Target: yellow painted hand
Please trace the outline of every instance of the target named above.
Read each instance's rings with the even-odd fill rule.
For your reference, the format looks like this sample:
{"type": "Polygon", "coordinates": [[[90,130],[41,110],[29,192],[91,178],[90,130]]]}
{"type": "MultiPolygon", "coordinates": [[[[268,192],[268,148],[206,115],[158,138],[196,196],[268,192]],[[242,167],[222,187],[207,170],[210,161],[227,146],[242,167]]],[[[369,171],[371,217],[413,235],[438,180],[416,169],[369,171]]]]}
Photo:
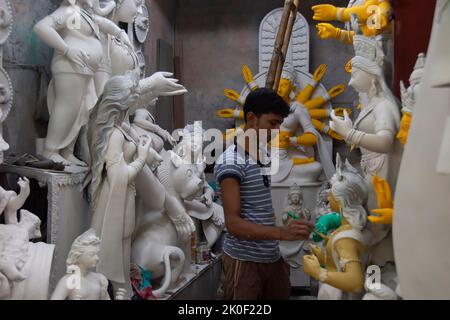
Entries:
{"type": "Polygon", "coordinates": [[[244,65],[242,68],[242,72],[245,80],[246,82],[249,86],[251,90],[256,90],[259,86],[254,82],[254,78],[252,73],[248,65],[244,65]]]}
{"type": "Polygon", "coordinates": [[[306,85],[304,89],[298,92],[297,96],[296,97],[296,101],[302,104],[304,104],[310,100],[317,86],[323,78],[325,74],[327,69],[327,65],[323,64],[321,64],[316,70],[314,73],[313,78],[315,82],[314,84],[310,84],[306,85]]]}
{"type": "Polygon", "coordinates": [[[318,141],[316,136],[312,133],[311,132],[307,132],[295,138],[294,144],[302,146],[312,146],[316,144],[317,144],[318,141]]]}
{"type": "Polygon", "coordinates": [[[324,119],[329,117],[330,115],[330,111],[327,109],[312,109],[308,110],[308,112],[310,115],[312,119],[324,119]]]}
{"type": "Polygon", "coordinates": [[[240,96],[240,94],[233,90],[229,89],[225,89],[224,92],[225,96],[234,101],[242,105],[246,102],[245,101],[244,98],[240,96]]]}
{"type": "Polygon", "coordinates": [[[375,192],[377,196],[377,203],[379,208],[393,208],[393,202],[391,189],[387,181],[387,180],[380,178],[376,176],[372,176],[372,184],[374,188],[375,192]]]}
{"type": "Polygon", "coordinates": [[[344,111],[346,111],[349,116],[351,115],[353,110],[350,108],[335,108],[333,109],[336,115],[342,117],[344,117],[344,111]]]}
{"type": "Polygon", "coordinates": [[[280,131],[280,133],[271,141],[271,145],[276,148],[283,149],[285,149],[291,146],[291,142],[290,139],[292,136],[292,134],[288,131],[280,131]]]}
{"type": "Polygon", "coordinates": [[[294,166],[310,164],[315,162],[315,159],[312,157],[308,157],[310,158],[294,158],[292,159],[293,163],[294,166]]]}
{"type": "Polygon", "coordinates": [[[319,83],[323,78],[327,70],[327,65],[325,64],[321,64],[315,71],[313,77],[313,78],[316,83],[319,83]]]}
{"type": "Polygon", "coordinates": [[[327,133],[330,137],[336,140],[340,141],[344,141],[344,138],[342,137],[336,132],[330,128],[328,132],[327,133]]]}
{"type": "Polygon", "coordinates": [[[317,31],[318,29],[318,34],[321,39],[336,39],[338,36],[338,31],[339,29],[328,23],[320,23],[316,25],[317,31]]]}
{"type": "Polygon", "coordinates": [[[406,145],[407,139],[408,139],[409,131],[412,119],[412,115],[408,112],[404,112],[400,125],[400,130],[397,135],[396,138],[403,144],[401,145],[406,145]]]}
{"type": "Polygon", "coordinates": [[[393,209],[391,208],[386,208],[384,209],[378,209],[370,210],[374,213],[378,215],[379,216],[369,216],[368,219],[371,222],[376,224],[387,225],[392,224],[393,220],[393,209]]]}
{"type": "Polygon", "coordinates": [[[328,4],[323,4],[319,5],[316,5],[311,8],[314,12],[313,20],[320,21],[331,21],[336,20],[337,16],[338,8],[332,5],[328,4]]]}
{"type": "Polygon", "coordinates": [[[346,86],[342,84],[340,85],[335,86],[328,91],[328,93],[331,99],[332,99],[338,96],[344,92],[346,88],[346,86]]]}
{"type": "Polygon", "coordinates": [[[309,246],[313,255],[317,257],[319,262],[319,263],[324,264],[325,260],[324,258],[325,256],[322,250],[319,246],[313,244],[309,244],[309,246]]]}
{"type": "Polygon", "coordinates": [[[372,184],[374,188],[375,192],[377,196],[377,203],[379,208],[371,211],[377,215],[375,216],[369,216],[368,219],[370,222],[378,224],[392,224],[393,216],[393,203],[391,190],[389,185],[387,181],[376,176],[372,176],[372,184]]]}
{"type": "Polygon", "coordinates": [[[350,74],[352,71],[352,59],[350,59],[347,63],[345,67],[346,72],[350,74]]]}
{"type": "Polygon", "coordinates": [[[320,276],[320,272],[321,268],[320,263],[317,257],[313,255],[305,255],[303,258],[303,268],[304,272],[314,279],[318,280],[320,276]]]}
{"type": "MultiPolygon", "coordinates": [[[[237,113],[235,109],[222,109],[217,112],[218,117],[223,118],[236,118],[237,113]]],[[[244,117],[244,113],[242,109],[240,112],[239,110],[239,119],[243,119],[244,117]]]]}

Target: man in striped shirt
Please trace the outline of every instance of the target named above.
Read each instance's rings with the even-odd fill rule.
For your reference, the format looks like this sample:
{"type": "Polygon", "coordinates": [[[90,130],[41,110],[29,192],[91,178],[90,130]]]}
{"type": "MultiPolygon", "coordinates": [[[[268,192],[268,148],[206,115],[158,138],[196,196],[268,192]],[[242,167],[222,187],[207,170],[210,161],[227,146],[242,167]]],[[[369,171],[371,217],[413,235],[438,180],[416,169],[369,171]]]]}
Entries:
{"type": "Polygon", "coordinates": [[[224,299],[247,300],[274,299],[289,299],[290,293],[289,266],[280,255],[279,240],[292,241],[309,238],[313,225],[306,221],[297,220],[286,227],[276,227],[270,188],[270,175],[266,175],[261,162],[259,150],[254,150],[250,146],[259,146],[262,139],[271,140],[270,130],[278,129],[285,118],[289,113],[289,107],[283,99],[273,90],[262,88],[254,91],[249,94],[244,105],[245,129],[245,139],[238,139],[217,159],[214,172],[220,190],[227,231],[224,242],[223,268],[225,273],[224,294],[224,299]]]}

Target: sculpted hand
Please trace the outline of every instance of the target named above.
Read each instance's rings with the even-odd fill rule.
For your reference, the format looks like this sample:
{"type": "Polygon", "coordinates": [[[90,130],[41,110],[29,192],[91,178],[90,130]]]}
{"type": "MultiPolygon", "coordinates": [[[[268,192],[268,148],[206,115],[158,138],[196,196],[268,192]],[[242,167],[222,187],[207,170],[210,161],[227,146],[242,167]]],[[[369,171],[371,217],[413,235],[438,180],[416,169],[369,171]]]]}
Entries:
{"type": "Polygon", "coordinates": [[[87,61],[89,60],[89,54],[88,54],[84,51],[78,48],[74,47],[68,47],[66,52],[65,55],[69,60],[79,65],[79,66],[84,67],[87,65],[87,61]]]}
{"type": "Polygon", "coordinates": [[[242,71],[245,81],[252,91],[257,89],[259,88],[258,84],[254,81],[254,78],[252,73],[250,69],[247,65],[244,65],[242,69],[242,71]]]}
{"type": "Polygon", "coordinates": [[[228,98],[240,104],[240,105],[244,105],[245,101],[245,98],[241,97],[240,94],[233,90],[229,89],[225,89],[224,91],[224,95],[228,98]]]}
{"type": "Polygon", "coordinates": [[[138,152],[138,157],[145,160],[146,161],[147,159],[150,147],[152,141],[150,137],[146,135],[139,137],[138,147],[137,154],[138,152]]]}
{"type": "Polygon", "coordinates": [[[341,84],[342,85],[337,85],[332,88],[328,91],[328,94],[332,99],[338,96],[344,92],[346,88],[345,85],[341,84]]]}
{"type": "Polygon", "coordinates": [[[283,149],[287,148],[291,146],[291,135],[289,132],[285,131],[281,131],[272,141],[271,143],[274,147],[278,148],[283,149]]]}
{"type": "Polygon", "coordinates": [[[338,36],[337,35],[338,28],[337,28],[332,25],[328,23],[320,23],[316,25],[317,31],[318,29],[318,34],[321,39],[334,39],[338,36]]]}
{"type": "Polygon", "coordinates": [[[329,21],[336,20],[338,8],[332,5],[328,4],[324,4],[320,5],[316,5],[311,8],[314,12],[313,20],[324,21],[329,21]]]}
{"type": "Polygon", "coordinates": [[[313,77],[313,78],[316,83],[320,82],[323,78],[327,70],[327,65],[323,64],[321,64],[315,71],[313,77]]]}
{"type": "Polygon", "coordinates": [[[393,209],[391,208],[387,208],[383,209],[374,209],[370,211],[378,216],[369,216],[368,219],[371,222],[377,224],[385,225],[389,225],[393,223],[393,209]]]}
{"type": "Polygon", "coordinates": [[[320,272],[321,268],[320,263],[317,257],[313,255],[305,255],[303,258],[303,268],[304,272],[314,279],[318,280],[320,276],[320,272]]]}
{"type": "Polygon", "coordinates": [[[353,126],[352,120],[350,118],[347,112],[344,109],[344,119],[342,119],[336,116],[335,111],[333,110],[330,116],[332,120],[329,124],[330,128],[343,137],[346,138],[349,132],[352,130],[353,126]]]}
{"type": "Polygon", "coordinates": [[[26,276],[19,271],[15,265],[5,262],[0,262],[0,274],[3,274],[9,281],[18,282],[22,281],[26,279],[26,276]]]}
{"type": "Polygon", "coordinates": [[[157,96],[172,96],[181,95],[187,92],[186,88],[182,85],[177,83],[179,80],[172,78],[167,78],[173,76],[173,74],[168,72],[157,72],[151,76],[150,79],[152,83],[152,89],[153,93],[157,96]]]}
{"type": "Polygon", "coordinates": [[[169,143],[173,146],[174,146],[176,145],[176,141],[172,136],[167,130],[162,129],[159,133],[159,134],[165,141],[169,143]]]}
{"type": "Polygon", "coordinates": [[[381,224],[392,224],[393,214],[393,204],[392,193],[389,185],[387,181],[376,176],[372,176],[372,184],[374,188],[375,192],[377,196],[377,203],[379,208],[371,211],[378,216],[369,216],[368,218],[372,223],[381,224]]]}
{"type": "Polygon", "coordinates": [[[396,137],[402,144],[402,145],[406,145],[407,140],[412,119],[412,115],[410,113],[406,112],[403,115],[400,125],[400,129],[396,137]]]}
{"type": "Polygon", "coordinates": [[[195,231],[196,229],[191,217],[190,217],[186,214],[181,214],[181,215],[171,221],[173,222],[178,235],[178,238],[183,241],[184,241],[188,240],[195,231]]]}
{"type": "Polygon", "coordinates": [[[148,153],[148,157],[147,161],[151,166],[156,167],[160,166],[161,162],[162,164],[163,158],[152,148],[150,148],[148,153]]]}
{"type": "Polygon", "coordinates": [[[309,245],[312,252],[314,256],[317,256],[315,257],[319,258],[323,257],[323,253],[321,248],[316,245],[312,244],[309,245]]]}
{"type": "Polygon", "coordinates": [[[206,192],[208,193],[203,194],[201,198],[201,202],[205,204],[207,207],[211,207],[213,203],[212,194],[210,192],[206,192]]]}
{"type": "Polygon", "coordinates": [[[335,108],[332,110],[334,110],[336,115],[340,117],[343,117],[344,115],[344,111],[345,111],[349,114],[347,115],[351,115],[353,111],[351,108],[335,108]]]}
{"type": "Polygon", "coordinates": [[[18,184],[20,188],[20,194],[24,196],[26,198],[29,196],[30,192],[30,187],[28,178],[24,177],[23,178],[19,178],[18,183],[18,184]]]}
{"type": "Polygon", "coordinates": [[[134,49],[132,43],[131,43],[127,34],[125,31],[123,31],[119,33],[118,38],[119,40],[131,49],[135,50],[134,49]]]}

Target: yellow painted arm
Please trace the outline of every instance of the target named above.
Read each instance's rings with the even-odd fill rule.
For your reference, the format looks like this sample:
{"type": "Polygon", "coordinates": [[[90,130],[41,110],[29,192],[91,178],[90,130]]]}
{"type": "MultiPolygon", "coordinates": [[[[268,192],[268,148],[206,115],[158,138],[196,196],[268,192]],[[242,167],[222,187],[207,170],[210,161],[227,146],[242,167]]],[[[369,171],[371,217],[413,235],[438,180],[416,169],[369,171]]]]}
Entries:
{"type": "Polygon", "coordinates": [[[294,166],[303,165],[305,165],[316,162],[315,161],[315,159],[311,157],[309,158],[294,158],[292,159],[293,163],[294,166]]]}
{"type": "Polygon", "coordinates": [[[338,240],[334,247],[343,263],[343,272],[326,271],[320,267],[320,263],[316,256],[306,255],[303,260],[304,272],[314,278],[346,292],[357,293],[364,291],[364,275],[359,255],[358,247],[360,244],[355,239],[345,238],[344,239],[338,240]]]}
{"type": "Polygon", "coordinates": [[[224,92],[225,96],[230,99],[240,104],[240,105],[244,105],[245,101],[245,98],[240,96],[240,94],[233,90],[229,89],[225,89],[224,92]]]}
{"type": "Polygon", "coordinates": [[[314,119],[311,119],[312,121],[313,126],[319,131],[330,136],[332,138],[339,141],[343,141],[344,139],[338,134],[334,131],[328,126],[318,120],[314,119]]]}
{"type": "Polygon", "coordinates": [[[302,135],[297,137],[297,139],[296,141],[298,145],[303,146],[312,146],[317,144],[317,137],[313,134],[309,132],[307,132],[302,135]]]}
{"type": "Polygon", "coordinates": [[[387,181],[376,176],[372,176],[372,184],[376,194],[377,198],[377,202],[378,208],[371,211],[377,215],[375,216],[369,216],[368,218],[372,223],[381,224],[392,224],[393,218],[393,202],[392,193],[389,185],[387,181]]]}
{"type": "MultiPolygon", "coordinates": [[[[330,115],[330,110],[326,109],[312,109],[308,111],[311,117],[311,118],[319,120],[322,119],[328,118],[330,115]]],[[[343,111],[346,110],[349,115],[352,113],[352,109],[350,108],[335,108],[334,110],[336,115],[339,116],[343,116],[343,111]]]]}
{"type": "Polygon", "coordinates": [[[243,120],[244,118],[244,114],[243,110],[227,109],[220,109],[217,113],[218,117],[223,118],[235,118],[243,120]]]}
{"type": "Polygon", "coordinates": [[[328,91],[328,96],[330,96],[326,98],[322,97],[318,97],[310,100],[303,105],[309,110],[311,109],[315,109],[319,108],[332,99],[343,93],[345,90],[345,85],[337,85],[328,91]]]}
{"type": "Polygon", "coordinates": [[[242,69],[242,72],[245,80],[248,86],[252,91],[260,87],[255,83],[253,75],[248,65],[244,65],[242,69]]]}
{"type": "Polygon", "coordinates": [[[318,29],[318,34],[321,39],[335,39],[341,41],[342,41],[347,44],[352,44],[353,42],[354,31],[348,31],[337,28],[332,25],[328,23],[320,23],[316,25],[317,31],[318,29]]]}
{"type": "Polygon", "coordinates": [[[406,145],[407,139],[408,139],[409,131],[412,119],[412,114],[408,112],[404,112],[403,115],[400,125],[400,129],[396,137],[402,144],[402,145],[406,145]]]}
{"type": "Polygon", "coordinates": [[[299,92],[296,98],[296,99],[299,103],[304,104],[309,100],[310,100],[313,93],[317,86],[321,81],[323,78],[325,74],[327,69],[327,65],[323,64],[321,64],[315,71],[313,76],[314,84],[308,84],[304,89],[299,92]]]}

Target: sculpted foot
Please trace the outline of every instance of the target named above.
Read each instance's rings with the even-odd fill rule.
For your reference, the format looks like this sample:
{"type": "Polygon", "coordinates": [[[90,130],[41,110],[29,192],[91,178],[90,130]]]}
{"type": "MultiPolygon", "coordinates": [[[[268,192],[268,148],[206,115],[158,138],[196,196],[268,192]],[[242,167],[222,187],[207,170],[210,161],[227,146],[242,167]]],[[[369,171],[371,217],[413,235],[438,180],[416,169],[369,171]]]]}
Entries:
{"type": "Polygon", "coordinates": [[[67,154],[62,153],[63,157],[67,160],[73,165],[84,167],[87,167],[87,164],[84,162],[80,160],[71,153],[67,153],[67,154]]]}

